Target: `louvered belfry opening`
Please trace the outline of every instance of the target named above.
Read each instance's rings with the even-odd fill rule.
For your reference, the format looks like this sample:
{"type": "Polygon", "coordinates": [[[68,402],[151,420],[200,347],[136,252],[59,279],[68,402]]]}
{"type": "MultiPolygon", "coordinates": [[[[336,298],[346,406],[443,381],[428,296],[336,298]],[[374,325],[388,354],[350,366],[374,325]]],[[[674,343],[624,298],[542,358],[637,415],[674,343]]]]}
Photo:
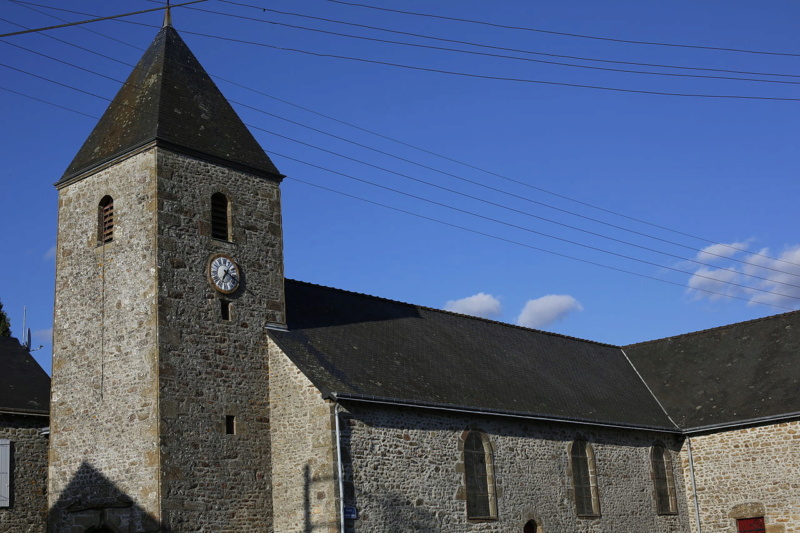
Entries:
{"type": "Polygon", "coordinates": [[[107,244],[113,241],[114,235],[114,207],[113,198],[108,195],[103,197],[99,204],[98,215],[98,243],[101,245],[107,244]]]}
{"type": "Polygon", "coordinates": [[[230,240],[229,235],[228,199],[223,193],[214,193],[211,198],[211,234],[213,238],[227,241],[230,240]]]}

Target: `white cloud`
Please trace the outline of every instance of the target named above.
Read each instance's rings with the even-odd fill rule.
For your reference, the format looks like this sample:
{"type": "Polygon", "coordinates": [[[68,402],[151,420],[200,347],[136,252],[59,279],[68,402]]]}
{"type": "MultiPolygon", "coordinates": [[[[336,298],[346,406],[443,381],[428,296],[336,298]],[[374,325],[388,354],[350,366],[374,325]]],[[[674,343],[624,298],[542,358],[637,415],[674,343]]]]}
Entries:
{"type": "Polygon", "coordinates": [[[740,254],[747,250],[749,244],[752,239],[748,239],[747,241],[728,243],[712,244],[702,249],[696,256],[696,260],[706,262],[734,257],[735,255],[740,254]]]}
{"type": "Polygon", "coordinates": [[[51,246],[44,255],[43,258],[45,260],[50,260],[55,258],[56,254],[56,246],[51,246]]]}
{"type": "Polygon", "coordinates": [[[721,300],[723,294],[747,300],[749,305],[765,303],[790,309],[800,309],[800,243],[789,247],[780,254],[773,254],[767,247],[740,258],[747,263],[732,262],[728,265],[722,265],[718,268],[700,267],[689,280],[690,293],[699,299],[721,300]]]}
{"type": "Polygon", "coordinates": [[[562,320],[570,313],[574,311],[583,311],[583,306],[573,297],[569,295],[548,295],[535,299],[529,300],[524,307],[517,319],[517,325],[533,328],[541,328],[562,320]]]}
{"type": "Polygon", "coordinates": [[[501,304],[499,300],[492,295],[481,292],[472,296],[456,300],[449,300],[445,305],[446,310],[462,314],[470,315],[479,317],[488,318],[501,314],[501,304]]]}

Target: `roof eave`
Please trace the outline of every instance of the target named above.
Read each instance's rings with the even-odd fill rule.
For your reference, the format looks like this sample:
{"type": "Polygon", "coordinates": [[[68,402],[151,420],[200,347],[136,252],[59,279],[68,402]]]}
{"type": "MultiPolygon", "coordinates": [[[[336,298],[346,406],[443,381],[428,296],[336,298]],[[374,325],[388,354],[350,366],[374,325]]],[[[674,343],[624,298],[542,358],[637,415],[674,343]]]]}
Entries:
{"type": "Polygon", "coordinates": [[[102,170],[154,147],[162,148],[207,161],[278,182],[282,182],[285,175],[254,167],[243,163],[214,156],[156,137],[152,137],[144,141],[128,148],[92,165],[64,175],[54,186],[59,190],[67,186],[80,181],[102,170]]]}
{"type": "Polygon", "coordinates": [[[562,423],[604,427],[609,428],[657,432],[675,434],[682,434],[682,430],[676,427],[656,426],[641,424],[633,424],[551,415],[536,413],[528,413],[443,404],[364,395],[321,391],[324,399],[330,399],[337,402],[348,401],[388,405],[428,409],[469,414],[474,414],[550,422],[558,422],[562,423]]]}

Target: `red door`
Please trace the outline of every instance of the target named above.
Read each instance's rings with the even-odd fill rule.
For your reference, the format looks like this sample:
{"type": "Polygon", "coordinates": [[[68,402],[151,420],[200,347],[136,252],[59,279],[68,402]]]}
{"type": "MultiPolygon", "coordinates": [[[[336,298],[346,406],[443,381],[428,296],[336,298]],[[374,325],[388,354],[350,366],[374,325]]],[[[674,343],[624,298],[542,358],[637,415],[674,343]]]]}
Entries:
{"type": "Polygon", "coordinates": [[[740,519],[737,521],[738,529],[738,533],[765,533],[765,528],[764,517],[758,518],[740,519]]]}

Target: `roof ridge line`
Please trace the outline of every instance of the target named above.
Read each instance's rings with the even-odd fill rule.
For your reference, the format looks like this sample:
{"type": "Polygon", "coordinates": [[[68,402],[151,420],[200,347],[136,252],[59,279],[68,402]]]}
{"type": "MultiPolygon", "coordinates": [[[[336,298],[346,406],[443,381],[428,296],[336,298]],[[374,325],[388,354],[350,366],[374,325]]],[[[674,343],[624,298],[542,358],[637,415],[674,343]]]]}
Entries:
{"type": "Polygon", "coordinates": [[[402,301],[375,295],[348,290],[285,277],[284,280],[330,290],[342,292],[356,295],[387,302],[409,306],[434,312],[446,314],[497,325],[507,327],[573,340],[616,349],[621,349],[622,347],[618,345],[614,345],[567,335],[563,334],[536,329],[500,321],[455,312],[402,301]]]}
{"type": "Polygon", "coordinates": [[[634,343],[623,346],[620,348],[627,348],[635,346],[639,346],[662,341],[692,336],[695,335],[705,334],[709,332],[722,330],[732,328],[738,326],[764,321],[772,320],[777,318],[800,313],[800,310],[795,310],[757,318],[723,325],[676,335],[634,343]]]}

